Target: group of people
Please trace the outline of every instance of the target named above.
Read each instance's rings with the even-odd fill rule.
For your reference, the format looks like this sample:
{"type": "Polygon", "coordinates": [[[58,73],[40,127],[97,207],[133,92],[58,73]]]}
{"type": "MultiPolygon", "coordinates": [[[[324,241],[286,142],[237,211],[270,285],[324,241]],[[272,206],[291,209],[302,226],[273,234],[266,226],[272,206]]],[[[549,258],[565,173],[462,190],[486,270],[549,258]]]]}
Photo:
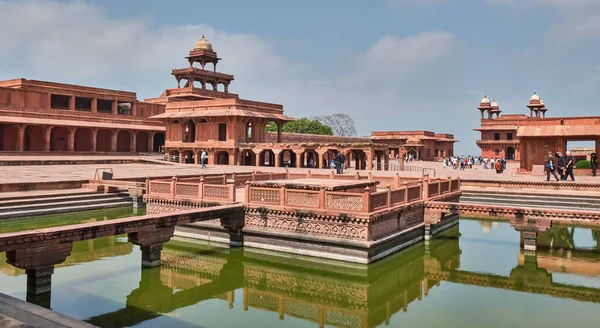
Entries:
{"type": "MultiPolygon", "coordinates": [[[[558,181],[567,181],[567,177],[571,179],[571,181],[575,181],[573,171],[575,164],[573,156],[571,156],[571,152],[567,151],[565,156],[560,152],[556,152],[553,156],[552,152],[548,152],[548,160],[545,167],[546,171],[547,181],[550,181],[550,174],[558,181]]],[[[595,156],[595,152],[593,155],[595,156]]]]}
{"type": "Polygon", "coordinates": [[[330,166],[332,169],[335,168],[337,174],[343,174],[344,169],[346,160],[346,156],[341,153],[337,153],[331,161],[330,166]]]}
{"type": "Polygon", "coordinates": [[[504,159],[495,158],[489,159],[487,157],[465,156],[467,157],[462,156],[456,157],[452,156],[443,158],[442,162],[443,168],[450,167],[455,170],[459,170],[472,169],[474,165],[482,165],[484,169],[495,169],[497,173],[502,173],[506,168],[506,160],[504,159]]]}

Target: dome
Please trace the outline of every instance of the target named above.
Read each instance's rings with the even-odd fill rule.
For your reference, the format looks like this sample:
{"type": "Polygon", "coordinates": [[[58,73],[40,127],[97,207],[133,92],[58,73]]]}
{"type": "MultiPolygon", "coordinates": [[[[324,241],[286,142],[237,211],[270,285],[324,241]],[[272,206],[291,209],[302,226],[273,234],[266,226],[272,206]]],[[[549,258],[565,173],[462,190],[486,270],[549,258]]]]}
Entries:
{"type": "Polygon", "coordinates": [[[534,91],[534,94],[530,97],[530,101],[539,101],[540,99],[540,98],[534,91]]]}
{"type": "Polygon", "coordinates": [[[484,97],[481,101],[481,103],[484,103],[489,104],[490,102],[490,100],[486,97],[488,96],[484,96],[484,97]]]}
{"type": "Polygon", "coordinates": [[[540,103],[541,105],[545,105],[544,101],[540,98],[540,103]]]}
{"type": "Polygon", "coordinates": [[[201,39],[196,42],[194,48],[194,50],[202,50],[213,51],[213,49],[211,43],[207,40],[205,38],[203,34],[201,38],[201,39]]]}
{"type": "Polygon", "coordinates": [[[493,107],[499,107],[497,102],[494,100],[493,100],[490,106],[493,107]]]}

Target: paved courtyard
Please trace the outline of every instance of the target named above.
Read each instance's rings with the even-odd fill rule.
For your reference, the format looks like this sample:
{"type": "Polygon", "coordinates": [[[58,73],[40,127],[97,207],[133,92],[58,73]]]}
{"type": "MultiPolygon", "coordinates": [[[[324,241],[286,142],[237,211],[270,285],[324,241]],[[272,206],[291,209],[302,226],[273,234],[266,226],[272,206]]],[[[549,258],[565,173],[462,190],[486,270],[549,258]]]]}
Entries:
{"type": "MultiPolygon", "coordinates": [[[[87,180],[93,179],[97,168],[113,168],[114,178],[154,177],[154,176],[198,174],[236,172],[249,172],[255,170],[279,172],[284,172],[285,168],[231,166],[211,166],[203,170],[198,165],[188,164],[168,165],[137,163],[130,164],[94,164],[72,165],[43,165],[21,166],[0,166],[0,183],[16,183],[62,181],[87,180]]],[[[459,177],[466,179],[521,181],[545,181],[545,176],[535,176],[511,173],[511,169],[518,167],[519,163],[507,163],[507,170],[502,174],[496,174],[494,170],[486,170],[479,166],[462,171],[449,168],[443,169],[440,162],[414,162],[409,165],[435,169],[435,177],[459,177]]],[[[402,176],[420,176],[420,172],[373,171],[373,175],[394,175],[398,173],[402,176]]],[[[575,180],[585,183],[600,183],[600,177],[578,176],[575,180]]],[[[30,157],[22,156],[0,156],[0,161],[8,157],[24,159],[30,157]]],[[[59,159],[64,157],[54,156],[50,157],[32,156],[31,158],[59,159]]],[[[305,172],[309,169],[303,169],[290,168],[290,172],[305,172]]],[[[314,172],[331,172],[331,169],[310,169],[314,172]]],[[[345,174],[353,174],[358,171],[351,168],[345,171],[345,174]]],[[[362,174],[367,174],[367,171],[359,171],[362,174]]],[[[78,156],[89,160],[90,157],[78,156]]],[[[430,176],[433,176],[433,171],[430,171],[430,176]]],[[[73,159],[77,156],[68,158],[73,159]]]]}

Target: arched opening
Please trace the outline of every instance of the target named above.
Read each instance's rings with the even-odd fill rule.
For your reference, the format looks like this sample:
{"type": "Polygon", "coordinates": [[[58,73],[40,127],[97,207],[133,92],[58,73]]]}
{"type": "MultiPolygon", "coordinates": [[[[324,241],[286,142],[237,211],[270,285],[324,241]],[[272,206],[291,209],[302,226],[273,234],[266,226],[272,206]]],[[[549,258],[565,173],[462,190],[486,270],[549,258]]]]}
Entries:
{"type": "Polygon", "coordinates": [[[154,134],[153,141],[153,147],[152,151],[155,152],[161,152],[162,148],[163,145],[164,147],[165,141],[165,137],[163,133],[162,132],[158,132],[154,134]]]}
{"type": "Polygon", "coordinates": [[[331,164],[334,158],[338,151],[335,149],[329,149],[323,154],[322,161],[321,165],[322,164],[321,168],[331,168],[331,164]]]}
{"type": "Polygon", "coordinates": [[[97,132],[96,145],[96,151],[99,152],[110,152],[111,150],[111,141],[113,132],[110,130],[100,130],[97,132]]]}
{"type": "Polygon", "coordinates": [[[152,151],[148,149],[148,137],[147,133],[142,131],[138,131],[135,136],[136,140],[136,147],[135,151],[138,152],[143,152],[152,151]]]}
{"type": "Polygon", "coordinates": [[[52,129],[50,139],[50,151],[68,151],[68,145],[70,133],[68,129],[64,127],[56,127],[52,129]]]}
{"type": "Polygon", "coordinates": [[[418,152],[415,148],[411,148],[407,151],[405,161],[407,162],[411,162],[415,160],[418,160],[418,152]]]}
{"type": "Polygon", "coordinates": [[[279,154],[280,158],[280,165],[283,167],[296,167],[297,156],[296,155],[292,150],[284,150],[279,154]]]}
{"type": "Polygon", "coordinates": [[[259,162],[258,166],[269,166],[274,167],[275,165],[275,155],[273,151],[269,149],[268,150],[264,150],[260,153],[259,158],[259,162]]]}
{"type": "Polygon", "coordinates": [[[354,164],[354,168],[357,170],[366,170],[367,166],[367,158],[366,153],[362,150],[352,150],[352,157],[354,164]]]}
{"type": "Polygon", "coordinates": [[[183,142],[195,142],[196,132],[196,124],[192,121],[190,120],[185,124],[183,134],[184,132],[183,139],[182,137],[183,142]]]}
{"type": "Polygon", "coordinates": [[[13,125],[8,125],[2,124],[0,127],[0,136],[2,137],[0,141],[0,150],[5,151],[16,151],[17,149],[18,137],[19,131],[17,127],[13,125]]]}
{"type": "Polygon", "coordinates": [[[251,119],[250,121],[247,122],[245,126],[245,132],[246,142],[255,142],[255,129],[254,124],[251,119]]]}
{"type": "Polygon", "coordinates": [[[24,151],[43,151],[44,149],[45,130],[40,126],[28,126],[25,130],[24,151]]]}
{"type": "Polygon", "coordinates": [[[77,151],[91,151],[92,149],[92,133],[93,133],[90,129],[86,128],[80,128],[76,130],[74,138],[75,138],[74,143],[74,150],[77,151]]]}
{"type": "Polygon", "coordinates": [[[117,152],[129,152],[130,150],[130,135],[129,131],[125,130],[122,130],[118,132],[117,137],[117,152]]]}
{"type": "Polygon", "coordinates": [[[505,159],[510,160],[514,160],[515,158],[515,149],[512,147],[507,147],[505,151],[505,159]]]}
{"type": "Polygon", "coordinates": [[[282,122],[274,121],[270,121],[265,125],[264,136],[264,142],[282,143],[281,142],[281,136],[282,122]]]}
{"type": "Polygon", "coordinates": [[[228,152],[224,151],[220,151],[215,154],[215,164],[218,165],[229,165],[229,156],[228,152]]]}
{"type": "Polygon", "coordinates": [[[189,150],[187,150],[182,152],[183,158],[183,163],[189,164],[193,164],[195,155],[193,151],[189,150]]]}
{"type": "Polygon", "coordinates": [[[318,163],[318,153],[313,149],[308,149],[303,152],[300,157],[301,167],[314,168],[315,168],[318,163]]]}
{"type": "Polygon", "coordinates": [[[240,154],[240,165],[247,166],[256,166],[256,157],[253,151],[251,150],[245,149],[247,150],[243,150],[240,154]]]}
{"type": "Polygon", "coordinates": [[[172,162],[179,162],[179,152],[177,150],[173,150],[169,152],[169,161],[172,162]]]}

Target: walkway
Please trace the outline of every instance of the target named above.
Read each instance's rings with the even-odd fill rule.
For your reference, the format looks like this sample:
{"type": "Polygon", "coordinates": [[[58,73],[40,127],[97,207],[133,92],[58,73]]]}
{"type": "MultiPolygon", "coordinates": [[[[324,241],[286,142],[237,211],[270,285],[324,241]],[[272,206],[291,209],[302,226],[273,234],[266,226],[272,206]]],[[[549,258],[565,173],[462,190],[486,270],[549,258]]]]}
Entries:
{"type": "Polygon", "coordinates": [[[20,300],[10,296],[6,295],[0,293],[0,327],[7,328],[90,328],[97,327],[92,325],[55,312],[37,305],[20,300]]]}

